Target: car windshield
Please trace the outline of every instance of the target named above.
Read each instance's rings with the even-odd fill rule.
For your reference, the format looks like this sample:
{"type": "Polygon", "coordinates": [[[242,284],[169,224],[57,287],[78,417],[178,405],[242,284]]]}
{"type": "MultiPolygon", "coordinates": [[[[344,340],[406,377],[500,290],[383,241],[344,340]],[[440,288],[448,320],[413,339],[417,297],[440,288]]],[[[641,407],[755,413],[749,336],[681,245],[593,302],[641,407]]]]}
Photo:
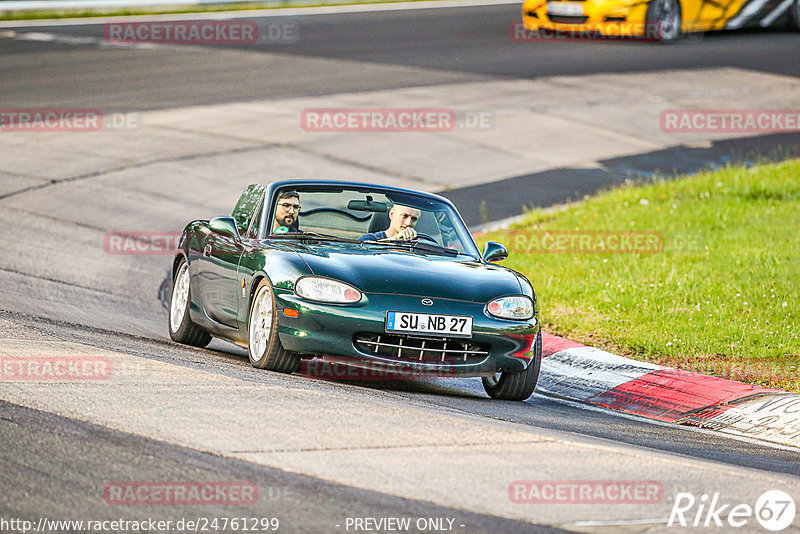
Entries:
{"type": "Polygon", "coordinates": [[[304,187],[283,188],[274,193],[269,216],[272,224],[266,224],[265,235],[287,239],[319,238],[332,237],[342,240],[360,240],[366,246],[383,246],[402,245],[406,248],[427,252],[443,249],[449,254],[464,254],[474,257],[480,257],[471,235],[458,214],[449,204],[431,196],[406,192],[397,192],[363,188],[345,189],[316,185],[304,187]],[[390,228],[390,212],[395,205],[408,208],[416,217],[412,225],[418,236],[411,242],[392,241],[381,233],[390,228]]]}

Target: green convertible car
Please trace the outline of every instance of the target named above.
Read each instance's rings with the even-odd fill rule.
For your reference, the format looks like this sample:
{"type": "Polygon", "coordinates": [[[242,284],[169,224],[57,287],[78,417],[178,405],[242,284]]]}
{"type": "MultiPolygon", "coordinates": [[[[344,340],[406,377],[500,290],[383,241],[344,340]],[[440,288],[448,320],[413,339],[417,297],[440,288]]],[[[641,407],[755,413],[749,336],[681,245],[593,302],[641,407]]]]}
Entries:
{"type": "Polygon", "coordinates": [[[205,347],[213,336],[247,346],[252,366],[287,373],[299,371],[302,359],[321,358],[337,364],[421,376],[453,376],[482,377],[485,390],[492,398],[525,400],[534,392],[541,361],[541,337],[536,296],[530,282],[518,272],[492,263],[507,258],[507,249],[497,242],[486,242],[482,255],[454,205],[442,196],[394,187],[335,181],[291,180],[247,187],[230,216],[191,222],[184,230],[173,266],[173,286],[169,308],[169,332],[175,342],[205,347]]]}

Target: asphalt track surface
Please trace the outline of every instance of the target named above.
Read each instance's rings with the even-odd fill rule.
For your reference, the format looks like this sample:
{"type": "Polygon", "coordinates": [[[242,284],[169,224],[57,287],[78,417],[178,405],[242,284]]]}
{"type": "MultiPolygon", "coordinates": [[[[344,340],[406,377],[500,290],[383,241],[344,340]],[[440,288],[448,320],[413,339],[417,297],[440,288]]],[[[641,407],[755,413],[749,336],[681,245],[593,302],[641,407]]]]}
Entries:
{"type": "MultiPolygon", "coordinates": [[[[696,35],[674,44],[600,40],[513,43],[508,25],[520,18],[518,5],[509,5],[261,18],[240,14],[240,20],[257,21],[262,35],[286,22],[296,26],[298,39],[279,44],[259,43],[235,45],[163,46],[157,50],[104,46],[104,24],[39,27],[13,26],[15,33],[44,32],[65,38],[69,42],[0,39],[0,92],[3,107],[87,107],[113,111],[136,111],[298,96],[309,96],[498,79],[532,79],[547,76],[639,72],[718,67],[735,67],[800,78],[800,62],[795,60],[799,33],[788,29],[740,30],[696,35]],[[270,56],[267,65],[218,56],[220,48],[270,56]],[[321,57],[341,61],[320,63],[321,57]]],[[[800,133],[784,133],[719,141],[702,148],[681,147],[601,161],[603,168],[554,169],[504,180],[501,187],[487,184],[442,192],[457,204],[468,225],[488,222],[481,213],[481,202],[493,205],[493,221],[524,212],[522,191],[537,189],[536,201],[526,200],[528,207],[541,207],[573,200],[625,181],[684,174],[727,164],[796,157],[800,154],[800,133]]]]}
{"type": "MultiPolygon", "coordinates": [[[[102,501],[104,483],[121,480],[244,480],[258,484],[262,496],[255,508],[248,507],[246,514],[282,518],[282,532],[330,532],[347,517],[377,517],[403,515],[414,517],[456,517],[468,526],[467,532],[535,532],[552,528],[481,514],[474,514],[376,492],[355,489],[280,470],[181,447],[0,401],[0,472],[6,487],[0,506],[1,516],[27,518],[34,521],[45,513],[51,518],[108,518],[109,510],[102,501]]],[[[624,418],[606,411],[587,411],[583,407],[535,393],[526,403],[487,400],[479,380],[470,379],[387,382],[347,382],[290,377],[252,369],[243,351],[230,345],[215,342],[212,349],[192,349],[169,342],[16,313],[0,312],[0,320],[14,321],[19,338],[62,340],[100,349],[110,349],[168,363],[256,383],[298,387],[397,406],[476,416],[521,424],[529,428],[610,448],[625,444],[642,451],[663,451],[679,457],[710,460],[733,469],[739,467],[786,475],[790,479],[799,474],[798,452],[729,438],[691,428],[654,423],[638,418],[624,418]]],[[[111,518],[139,519],[150,516],[169,520],[196,514],[208,517],[230,517],[236,510],[221,505],[216,507],[116,507],[111,518]]],[[[98,309],[103,305],[87,293],[79,305],[98,309]]]]}
{"type": "MultiPolygon", "coordinates": [[[[0,56],[4,57],[0,89],[4,106],[77,106],[82,103],[108,110],[144,110],[288,96],[311,96],[495,78],[529,79],[546,76],[636,72],[732,66],[800,78],[800,62],[796,61],[798,33],[787,30],[717,32],[671,45],[617,41],[516,43],[509,39],[509,23],[522,18],[518,5],[340,14],[290,18],[299,24],[299,39],[293,43],[278,44],[260,43],[237,45],[236,49],[280,55],[266,68],[254,69],[246,61],[230,64],[194,46],[191,54],[183,54],[179,48],[158,51],[100,48],[92,44],[0,40],[0,56]],[[318,63],[318,57],[352,61],[350,67],[318,63]],[[369,70],[376,66],[386,67],[376,75],[369,70]]],[[[103,38],[103,26],[95,24],[34,29],[66,36],[103,38]]],[[[264,32],[274,18],[256,19],[243,14],[241,19],[257,21],[264,32]]],[[[13,29],[24,33],[24,26],[13,29]]]]}
{"type": "MultiPolygon", "coordinates": [[[[0,401],[3,413],[0,435],[5,448],[0,463],[4,476],[14,480],[14,486],[5,490],[5,505],[0,507],[3,517],[25,518],[35,522],[46,508],[51,519],[62,517],[106,517],[101,504],[105,481],[141,479],[144,473],[158,480],[245,480],[259,486],[260,501],[247,511],[248,517],[269,518],[292,518],[291,522],[284,521],[279,531],[294,532],[322,532],[331,530],[346,517],[391,517],[395,516],[428,517],[457,517],[476,531],[495,532],[565,532],[560,530],[486,515],[476,514],[331,483],[314,478],[164,443],[0,401]],[[63,460],[70,459],[70,468],[65,470],[63,460]]],[[[114,518],[133,520],[149,517],[176,522],[185,517],[205,518],[241,517],[241,508],[222,505],[197,507],[193,510],[151,505],[142,507],[120,509],[114,518]]]]}
{"type": "MultiPolygon", "coordinates": [[[[533,46],[508,42],[508,23],[520,17],[516,5],[489,7],[318,16],[299,19],[302,38],[296,45],[256,45],[250,52],[279,54],[272,72],[255,72],[205,56],[204,47],[195,47],[191,55],[169,50],[132,50],[101,48],[95,45],[0,39],[2,107],[88,105],[118,110],[141,110],[288,96],[326,94],[502,77],[525,78],[562,74],[624,72],[717,66],[735,66],[798,77],[800,70],[796,57],[798,35],[782,31],[742,31],[707,35],[704,39],[670,46],[640,43],[564,43],[533,46]],[[321,56],[352,61],[350,67],[319,71],[312,58],[321,56]],[[389,67],[378,77],[365,76],[363,68],[377,64],[389,67]],[[408,70],[395,67],[418,67],[410,76],[408,70]]],[[[0,401],[0,478],[5,489],[0,500],[0,516],[36,518],[45,510],[53,516],[70,517],[77,510],[96,511],[101,518],[108,510],[98,506],[97,492],[110,479],[174,480],[211,478],[255,480],[261,488],[279,488],[294,498],[262,503],[264,515],[279,511],[294,518],[294,531],[323,531],[345,516],[454,515],[455,511],[425,502],[334,484],[306,476],[199,452],[0,401]]],[[[377,399],[390,405],[416,407],[521,424],[531,428],[608,446],[625,445],[723,464],[733,469],[749,468],[794,478],[800,474],[798,453],[700,431],[590,410],[537,394],[524,403],[489,402],[477,380],[342,384],[323,380],[304,380],[302,388],[334,390],[354,398],[377,399]]],[[[19,338],[62,340],[115,350],[258,383],[296,385],[298,379],[252,369],[241,349],[215,342],[209,350],[193,350],[166,341],[166,316],[139,318],[139,304],[108,300],[108,295],[83,287],[62,287],[58,282],[17,272],[4,274],[41,295],[39,314],[20,298],[6,295],[0,303],[0,318],[14,325],[19,338]],[[81,324],[65,309],[48,308],[47,298],[54,287],[67,293],[74,308],[104,316],[106,325],[123,316],[145,324],[149,335],[134,334],[120,322],[119,329],[81,324]],[[164,324],[160,334],[150,324],[164,324]]],[[[474,532],[529,532],[545,527],[457,510],[474,532]]],[[[552,195],[551,204],[599,186],[578,176],[552,195]]],[[[72,36],[102,36],[101,27],[86,25],[53,28],[47,31],[72,36]]],[[[466,204],[481,196],[481,189],[452,193],[466,204]]],[[[224,515],[227,510],[204,508],[203,515],[224,515]]],[[[152,512],[163,519],[176,512],[161,508],[152,512]]],[[[144,298],[158,299],[154,287],[144,298]]]]}

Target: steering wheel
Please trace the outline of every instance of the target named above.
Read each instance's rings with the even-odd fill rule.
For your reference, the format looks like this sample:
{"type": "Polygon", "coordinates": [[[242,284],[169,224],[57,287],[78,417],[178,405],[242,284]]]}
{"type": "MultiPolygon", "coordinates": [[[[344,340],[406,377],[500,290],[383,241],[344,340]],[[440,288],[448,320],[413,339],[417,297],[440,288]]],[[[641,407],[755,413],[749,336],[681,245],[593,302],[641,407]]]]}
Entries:
{"type": "Polygon", "coordinates": [[[439,244],[437,240],[431,236],[423,233],[418,232],[417,234],[417,238],[421,238],[429,240],[438,245],[439,244]]]}

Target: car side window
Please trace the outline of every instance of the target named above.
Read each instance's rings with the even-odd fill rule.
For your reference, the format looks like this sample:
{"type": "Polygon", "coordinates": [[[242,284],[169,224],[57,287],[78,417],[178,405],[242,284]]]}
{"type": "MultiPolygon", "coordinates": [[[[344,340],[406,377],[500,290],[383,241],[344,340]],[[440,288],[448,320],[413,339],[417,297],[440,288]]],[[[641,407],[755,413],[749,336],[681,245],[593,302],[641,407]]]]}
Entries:
{"type": "Polygon", "coordinates": [[[244,237],[248,239],[253,239],[257,238],[258,234],[261,217],[262,212],[264,204],[264,196],[263,193],[255,208],[254,213],[247,230],[244,234],[244,237]]]}
{"type": "Polygon", "coordinates": [[[259,184],[252,184],[245,189],[231,214],[235,221],[240,234],[244,235],[250,227],[254,217],[254,213],[257,209],[258,204],[261,200],[265,193],[266,186],[259,184]]]}

